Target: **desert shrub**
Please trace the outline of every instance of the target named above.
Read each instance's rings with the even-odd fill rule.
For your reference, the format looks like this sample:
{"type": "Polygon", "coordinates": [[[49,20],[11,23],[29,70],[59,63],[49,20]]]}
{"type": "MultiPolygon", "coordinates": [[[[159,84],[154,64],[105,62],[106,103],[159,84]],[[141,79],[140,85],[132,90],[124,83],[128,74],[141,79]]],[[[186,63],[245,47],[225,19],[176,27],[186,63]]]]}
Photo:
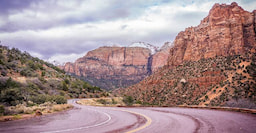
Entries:
{"type": "Polygon", "coordinates": [[[56,102],[58,104],[66,104],[67,103],[67,99],[63,96],[57,95],[49,97],[52,99],[49,101],[54,102],[56,102]]]}
{"type": "Polygon", "coordinates": [[[69,84],[71,82],[67,79],[66,79],[63,81],[67,84],[69,84]]]}
{"type": "Polygon", "coordinates": [[[68,87],[66,83],[67,82],[62,82],[62,90],[67,91],[68,91],[68,87]]]}
{"type": "Polygon", "coordinates": [[[31,69],[36,70],[38,69],[37,65],[31,60],[30,59],[27,63],[27,64],[31,69]]]}
{"type": "Polygon", "coordinates": [[[249,75],[255,78],[256,76],[256,63],[255,62],[251,62],[251,64],[250,65],[246,67],[247,71],[247,73],[251,74],[249,75]]]}
{"type": "Polygon", "coordinates": [[[83,84],[83,88],[88,88],[89,86],[89,84],[85,82],[83,84]]]}
{"type": "Polygon", "coordinates": [[[112,97],[111,101],[112,99],[112,104],[117,104],[117,100],[116,102],[112,97]]]}
{"type": "Polygon", "coordinates": [[[24,100],[24,98],[20,92],[18,88],[12,88],[10,89],[9,89],[1,91],[0,101],[3,103],[7,104],[8,105],[16,105],[20,103],[24,100]]]}
{"type": "Polygon", "coordinates": [[[40,94],[40,95],[30,97],[30,100],[34,103],[38,104],[42,104],[46,102],[52,102],[52,103],[54,102],[58,104],[63,104],[67,103],[67,100],[64,96],[56,95],[51,96],[49,95],[40,94]]]}
{"type": "Polygon", "coordinates": [[[25,68],[21,70],[20,73],[22,76],[29,77],[37,77],[38,76],[37,73],[33,72],[34,71],[28,68],[25,68]]]}
{"type": "Polygon", "coordinates": [[[4,87],[7,88],[11,88],[20,87],[20,84],[12,80],[11,76],[6,82],[4,87]]]}
{"type": "Polygon", "coordinates": [[[134,100],[132,96],[124,96],[123,101],[125,104],[131,106],[129,105],[133,105],[134,100]]]}
{"type": "Polygon", "coordinates": [[[208,95],[205,95],[205,99],[208,100],[208,95]]]}
{"type": "Polygon", "coordinates": [[[64,91],[60,91],[60,95],[63,96],[65,96],[65,92],[64,91]]]}
{"type": "Polygon", "coordinates": [[[79,84],[76,82],[72,82],[71,84],[71,88],[78,88],[79,84]]]}
{"type": "Polygon", "coordinates": [[[1,70],[1,75],[3,76],[7,76],[8,71],[4,69],[1,70]]]}
{"type": "Polygon", "coordinates": [[[45,70],[43,66],[43,65],[38,63],[37,65],[40,70],[45,70]]]}
{"type": "Polygon", "coordinates": [[[143,103],[139,100],[138,100],[134,103],[138,104],[142,104],[143,103]]]}
{"type": "Polygon", "coordinates": [[[97,100],[97,102],[105,105],[106,103],[107,105],[107,101],[104,99],[101,99],[97,100]]]}
{"type": "Polygon", "coordinates": [[[40,94],[41,95],[31,96],[30,99],[33,103],[40,104],[45,103],[49,98],[49,96],[48,95],[40,94]]]}
{"type": "Polygon", "coordinates": [[[41,75],[43,78],[46,74],[46,72],[44,71],[42,71],[41,75]]]}
{"type": "Polygon", "coordinates": [[[4,115],[5,109],[3,105],[0,105],[0,116],[4,115]]]}

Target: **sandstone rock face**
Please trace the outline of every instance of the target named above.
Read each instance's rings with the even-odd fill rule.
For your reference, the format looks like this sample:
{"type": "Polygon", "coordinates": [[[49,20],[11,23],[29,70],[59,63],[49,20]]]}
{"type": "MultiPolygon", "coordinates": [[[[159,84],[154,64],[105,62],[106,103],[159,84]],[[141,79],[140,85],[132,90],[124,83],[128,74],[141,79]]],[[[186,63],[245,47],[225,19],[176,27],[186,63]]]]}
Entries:
{"type": "Polygon", "coordinates": [[[133,47],[101,47],[97,49],[89,52],[88,51],[87,55],[83,57],[76,60],[74,64],[68,63],[64,66],[64,70],[69,73],[71,73],[84,78],[86,80],[88,80],[96,85],[96,84],[106,89],[113,89],[113,88],[126,86],[137,83],[147,76],[148,70],[148,60],[150,56],[150,50],[145,48],[133,47]]]}
{"type": "Polygon", "coordinates": [[[92,51],[88,52],[84,57],[78,59],[73,63],[68,62],[61,68],[68,73],[81,77],[92,84],[100,87],[106,89],[112,89],[122,87],[126,87],[137,83],[142,80],[153,72],[164,66],[167,62],[169,47],[169,42],[164,47],[165,49],[159,51],[154,54],[152,53],[152,49],[138,46],[134,47],[131,46],[127,47],[101,47],[92,51]]]}
{"type": "Polygon", "coordinates": [[[152,56],[152,66],[151,64],[152,68],[151,67],[152,71],[152,72],[156,72],[159,69],[166,65],[167,65],[167,61],[169,54],[170,49],[172,45],[172,43],[168,42],[166,42],[159,51],[152,56]]]}
{"type": "Polygon", "coordinates": [[[255,38],[255,11],[251,13],[244,10],[239,6],[235,2],[230,5],[221,4],[215,4],[210,11],[208,16],[202,20],[200,24],[196,27],[189,27],[184,31],[179,33],[176,38],[174,42],[174,47],[170,51],[168,63],[170,67],[176,66],[183,63],[185,61],[196,61],[203,58],[209,58],[217,56],[224,56],[241,54],[255,49],[256,45],[255,38]]]}

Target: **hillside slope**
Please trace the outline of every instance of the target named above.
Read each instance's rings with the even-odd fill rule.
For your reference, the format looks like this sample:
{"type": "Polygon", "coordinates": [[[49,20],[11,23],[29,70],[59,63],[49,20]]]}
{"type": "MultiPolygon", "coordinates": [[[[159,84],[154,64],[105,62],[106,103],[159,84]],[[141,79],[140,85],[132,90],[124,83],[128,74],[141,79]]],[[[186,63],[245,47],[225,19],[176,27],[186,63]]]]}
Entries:
{"type": "Polygon", "coordinates": [[[65,103],[67,98],[74,98],[83,97],[81,98],[90,97],[98,97],[106,94],[100,88],[92,86],[85,82],[70,76],[66,75],[64,71],[53,65],[37,58],[32,57],[26,52],[22,52],[15,48],[10,49],[5,46],[0,46],[0,100],[0,104],[7,105],[5,106],[16,105],[25,102],[31,101],[35,103],[43,103],[49,100],[61,103],[65,103]]]}
{"type": "Polygon", "coordinates": [[[255,108],[256,94],[256,63],[255,65],[256,57],[256,53],[252,54],[242,55],[223,57],[223,56],[213,58],[203,59],[196,61],[189,61],[172,69],[163,69],[140,82],[140,83],[125,89],[121,89],[116,91],[124,95],[131,96],[139,103],[147,105],[159,105],[163,106],[180,105],[194,105],[229,106],[236,105],[249,107],[252,106],[255,108]]]}

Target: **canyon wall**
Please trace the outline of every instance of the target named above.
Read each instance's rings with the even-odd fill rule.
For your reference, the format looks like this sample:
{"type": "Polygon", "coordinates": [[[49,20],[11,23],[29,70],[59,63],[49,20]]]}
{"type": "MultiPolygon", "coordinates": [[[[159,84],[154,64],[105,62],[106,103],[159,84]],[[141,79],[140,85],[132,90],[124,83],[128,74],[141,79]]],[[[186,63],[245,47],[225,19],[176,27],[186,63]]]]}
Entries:
{"type": "Polygon", "coordinates": [[[255,88],[256,84],[256,63],[256,55],[255,51],[256,45],[255,25],[256,15],[256,11],[250,12],[244,10],[235,3],[230,4],[232,5],[220,4],[215,4],[210,11],[208,16],[202,20],[198,26],[186,28],[186,29],[178,34],[169,52],[167,66],[159,70],[139,83],[128,88],[116,90],[115,93],[127,96],[132,96],[137,103],[141,103],[145,105],[162,105],[166,106],[177,105],[225,106],[231,106],[251,108],[256,108],[256,92],[255,88]]]}
{"type": "Polygon", "coordinates": [[[160,50],[156,57],[151,53],[150,49],[141,47],[101,47],[89,52],[83,57],[78,59],[73,63],[66,63],[63,68],[66,72],[83,78],[84,80],[88,81],[93,84],[99,86],[108,90],[121,87],[126,87],[133,84],[137,83],[152,73],[152,67],[155,71],[163,66],[162,64],[166,64],[168,56],[168,53],[164,52],[160,50]],[[152,59],[155,66],[152,66],[152,59]],[[154,63],[156,59],[159,63],[154,63]]]}

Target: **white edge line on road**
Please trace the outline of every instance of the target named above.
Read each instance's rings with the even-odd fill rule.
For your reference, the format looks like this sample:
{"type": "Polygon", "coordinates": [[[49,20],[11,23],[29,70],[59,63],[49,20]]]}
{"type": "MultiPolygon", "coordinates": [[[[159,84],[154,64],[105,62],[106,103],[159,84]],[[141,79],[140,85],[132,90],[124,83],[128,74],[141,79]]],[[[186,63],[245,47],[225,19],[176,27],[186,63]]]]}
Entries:
{"type": "Polygon", "coordinates": [[[67,129],[61,130],[51,131],[43,132],[39,132],[42,133],[54,133],[65,132],[78,130],[91,128],[94,127],[100,126],[107,123],[112,119],[110,115],[104,112],[92,109],[89,109],[100,113],[102,113],[108,117],[109,118],[105,121],[94,125],[82,127],[76,128],[67,129]]]}

